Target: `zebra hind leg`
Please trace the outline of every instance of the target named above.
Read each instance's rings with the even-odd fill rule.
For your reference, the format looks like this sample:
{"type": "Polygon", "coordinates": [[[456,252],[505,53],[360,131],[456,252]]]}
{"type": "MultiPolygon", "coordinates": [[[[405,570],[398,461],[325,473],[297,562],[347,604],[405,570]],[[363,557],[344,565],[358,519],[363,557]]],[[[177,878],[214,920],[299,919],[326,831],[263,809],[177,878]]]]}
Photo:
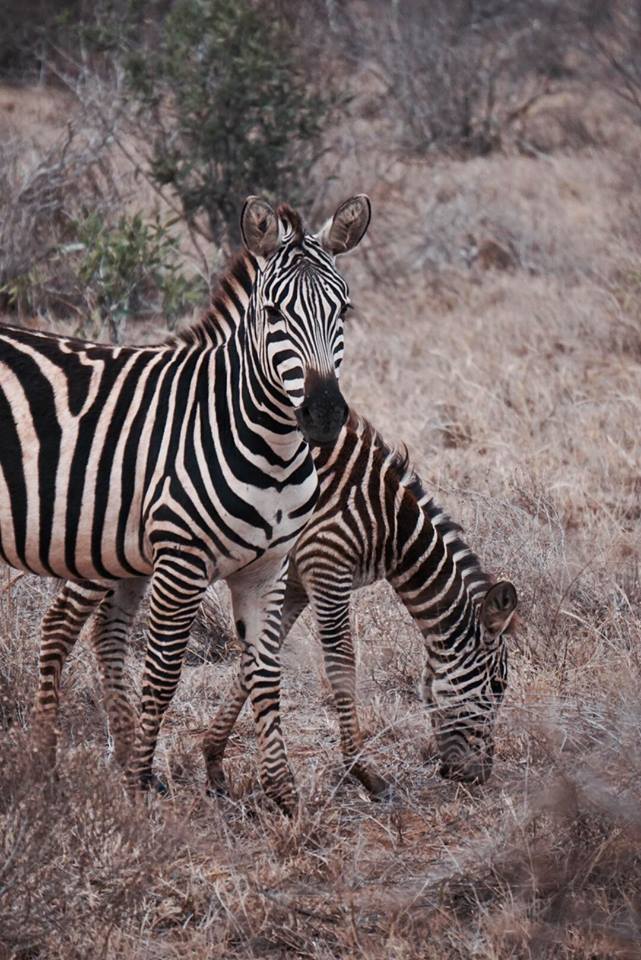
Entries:
{"type": "Polygon", "coordinates": [[[128,640],[132,621],[149,582],[145,579],[127,579],[119,582],[113,591],[106,596],[98,608],[91,639],[98,660],[104,694],[104,703],[108,719],[110,733],[114,742],[114,757],[119,766],[125,768],[134,743],[137,724],[137,712],[129,700],[124,673],[128,640]]]}
{"type": "MultiPolygon", "coordinates": [[[[216,714],[202,741],[202,748],[206,766],[209,795],[227,795],[227,788],[223,768],[224,755],[229,737],[239,715],[248,697],[248,692],[243,680],[242,668],[228,695],[216,714]]],[[[296,620],[308,604],[308,597],[290,562],[281,619],[281,645],[296,620]]]]}
{"type": "Polygon", "coordinates": [[[108,592],[106,588],[88,581],[76,582],[67,581],[43,618],[39,665],[39,684],[35,702],[32,724],[32,736],[35,750],[44,765],[51,768],[55,765],[57,740],[61,673],[65,662],[88,618],[108,592]]]}
{"type": "Polygon", "coordinates": [[[203,738],[202,749],[205,761],[207,778],[207,793],[211,796],[225,796],[228,792],[223,769],[223,759],[229,736],[248,697],[241,670],[240,674],[235,678],[232,688],[217,712],[203,738]]]}

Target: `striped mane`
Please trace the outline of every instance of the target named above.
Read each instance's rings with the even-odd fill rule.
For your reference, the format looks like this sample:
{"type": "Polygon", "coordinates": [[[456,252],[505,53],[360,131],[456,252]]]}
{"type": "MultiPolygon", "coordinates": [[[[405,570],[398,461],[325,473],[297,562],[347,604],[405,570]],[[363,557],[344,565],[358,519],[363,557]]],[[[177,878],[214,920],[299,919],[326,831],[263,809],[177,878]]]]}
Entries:
{"type": "Polygon", "coordinates": [[[239,320],[244,314],[248,298],[251,294],[257,268],[255,259],[246,250],[239,250],[232,258],[227,267],[218,278],[208,307],[195,322],[174,334],[170,335],[165,342],[170,345],[195,345],[203,347],[217,347],[227,339],[238,325],[239,320]]]}
{"type": "Polygon", "coordinates": [[[449,554],[459,554],[458,566],[465,578],[474,573],[477,584],[481,579],[487,589],[491,585],[492,579],[482,568],[479,558],[469,547],[462,537],[463,528],[453,520],[436,502],[411,464],[408,450],[406,446],[395,447],[387,443],[373,425],[361,414],[351,411],[347,427],[366,439],[379,451],[390,472],[399,485],[409,492],[430,522],[446,540],[449,554]]]}

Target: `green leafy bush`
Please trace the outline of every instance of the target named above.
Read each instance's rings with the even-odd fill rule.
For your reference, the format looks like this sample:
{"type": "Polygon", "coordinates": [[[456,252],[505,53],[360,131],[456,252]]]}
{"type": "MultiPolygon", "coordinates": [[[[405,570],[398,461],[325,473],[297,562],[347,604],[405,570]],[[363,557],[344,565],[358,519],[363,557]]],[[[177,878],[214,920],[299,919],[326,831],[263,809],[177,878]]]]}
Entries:
{"type": "Polygon", "coordinates": [[[259,192],[277,198],[299,199],[319,148],[320,136],[333,102],[331,90],[311,94],[286,21],[269,3],[256,4],[246,0],[177,0],[158,28],[158,34],[136,50],[131,50],[127,60],[127,76],[146,134],[151,142],[150,171],[156,183],[173,187],[189,222],[205,213],[212,238],[227,246],[235,240],[239,201],[247,195],[259,192]]]}
{"type": "MultiPolygon", "coordinates": [[[[23,315],[45,310],[61,315],[75,314],[81,318],[79,333],[88,333],[87,321],[93,319],[95,327],[108,326],[112,340],[120,342],[128,319],[160,315],[171,330],[179,316],[206,297],[205,283],[197,276],[187,276],[183,271],[178,239],[172,231],[178,219],[146,221],[141,214],[109,216],[98,203],[91,211],[70,209],[70,183],[66,179],[59,189],[56,224],[51,220],[43,238],[40,210],[47,207],[39,193],[23,194],[37,208],[26,221],[23,210],[19,223],[24,229],[24,248],[11,258],[0,259],[0,294],[7,307],[23,315]]],[[[29,209],[27,201],[21,207],[29,209]]]]}
{"type": "Polygon", "coordinates": [[[181,313],[205,295],[198,279],[189,279],[181,272],[176,237],[169,231],[177,220],[145,222],[139,212],[132,217],[122,216],[112,227],[104,223],[99,215],[91,214],[77,224],[77,241],[61,252],[80,253],[77,271],[78,278],[87,289],[86,295],[102,321],[108,322],[113,340],[120,342],[127,318],[161,311],[169,327],[173,327],[181,313]]]}

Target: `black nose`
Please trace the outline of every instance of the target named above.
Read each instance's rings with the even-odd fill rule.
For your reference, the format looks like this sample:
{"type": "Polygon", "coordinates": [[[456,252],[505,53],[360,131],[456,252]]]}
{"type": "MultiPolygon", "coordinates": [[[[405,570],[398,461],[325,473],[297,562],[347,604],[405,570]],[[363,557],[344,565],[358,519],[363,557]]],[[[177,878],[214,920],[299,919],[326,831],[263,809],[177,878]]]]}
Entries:
{"type": "Polygon", "coordinates": [[[309,372],[305,381],[305,398],[297,413],[298,424],[306,440],[312,444],[321,445],[334,443],[348,415],[348,407],[340,391],[336,377],[332,375],[323,376],[315,372],[309,372]]]}

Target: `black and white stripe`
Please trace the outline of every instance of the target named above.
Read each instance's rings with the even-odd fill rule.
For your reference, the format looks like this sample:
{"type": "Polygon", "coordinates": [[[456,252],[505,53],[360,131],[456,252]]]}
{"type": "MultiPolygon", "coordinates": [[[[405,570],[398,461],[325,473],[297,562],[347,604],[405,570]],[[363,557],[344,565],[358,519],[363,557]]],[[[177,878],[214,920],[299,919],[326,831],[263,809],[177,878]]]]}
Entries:
{"type": "MultiPolygon", "coordinates": [[[[355,701],[355,661],[350,625],[350,596],[354,589],[386,578],[407,608],[425,639],[426,660],[423,682],[444,776],[460,780],[484,782],[492,767],[494,723],[507,681],[507,644],[505,636],[517,605],[516,591],[510,582],[492,583],[460,535],[460,528],[438,507],[401,455],[387,445],[365,419],[352,414],[334,446],[313,450],[322,490],[312,518],[296,545],[288,575],[282,623],[283,638],[309,603],[317,623],[324,654],[325,666],[337,707],[345,765],[374,795],[384,792],[388,786],[364,755],[355,701]]],[[[215,790],[224,787],[222,763],[226,741],[247,694],[241,677],[207,732],[203,743],[210,784],[215,790]]]]}
{"type": "MultiPolygon", "coordinates": [[[[375,794],[386,791],[387,785],[364,756],[355,700],[355,665],[349,614],[351,590],[387,578],[414,619],[425,640],[426,663],[421,685],[430,712],[444,776],[460,780],[485,781],[492,768],[494,723],[507,681],[507,644],[505,638],[518,601],[513,585],[505,580],[494,585],[460,535],[460,529],[436,503],[409,466],[407,457],[390,447],[364,418],[352,414],[334,445],[312,448],[322,489],[312,519],[297,542],[288,574],[282,622],[283,639],[307,604],[312,606],[323,646],[326,669],[338,711],[343,751],[348,768],[375,794]]],[[[211,725],[203,744],[211,787],[224,789],[222,762],[227,738],[247,697],[241,677],[211,725]]],[[[242,294],[237,285],[233,291],[223,286],[208,316],[211,336],[225,337],[234,324],[228,303],[242,294]]],[[[245,291],[255,268],[250,259],[244,258],[245,291]]]]}
{"type": "Polygon", "coordinates": [[[60,671],[84,621],[99,601],[104,601],[94,634],[103,672],[113,682],[119,711],[112,728],[122,726],[119,754],[124,757],[134,741],[127,775],[132,786],[148,784],[159,725],[177,684],[191,624],[208,584],[226,577],[232,590],[237,627],[244,640],[243,680],[252,701],[261,749],[261,774],[268,794],[286,805],[293,799],[293,786],[280,731],[278,698],[280,616],[289,551],[312,514],[319,485],[307,442],[333,442],[348,412],[336,381],[343,353],[343,312],[348,302],[348,289],[334,266],[334,257],[354,247],[368,227],[370,211],[368,199],[356,196],[342,205],[316,237],[304,233],[297,213],[250,198],[244,208],[240,226],[256,270],[247,302],[223,346],[208,335],[206,322],[159,347],[110,347],[9,327],[0,327],[0,556],[16,568],[69,580],[45,620],[35,723],[45,744],[54,747],[60,671]],[[152,576],[147,650],[140,719],[136,733],[119,684],[119,652],[139,591],[126,589],[122,582],[152,576]]]}

